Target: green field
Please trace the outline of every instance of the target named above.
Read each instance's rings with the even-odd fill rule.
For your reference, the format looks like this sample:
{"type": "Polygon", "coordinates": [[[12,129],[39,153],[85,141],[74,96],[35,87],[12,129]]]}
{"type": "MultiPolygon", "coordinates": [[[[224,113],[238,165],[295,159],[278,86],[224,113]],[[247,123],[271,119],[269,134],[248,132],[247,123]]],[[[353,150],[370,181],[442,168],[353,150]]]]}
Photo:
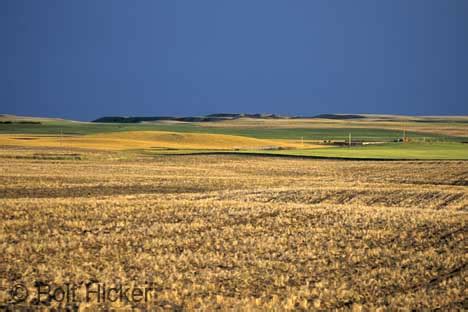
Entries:
{"type": "Polygon", "coordinates": [[[332,158],[365,159],[415,159],[434,160],[438,159],[445,160],[451,159],[456,160],[468,160],[468,144],[458,143],[388,143],[388,144],[353,147],[338,147],[314,149],[294,150],[264,151],[261,153],[281,155],[306,156],[332,158]]]}
{"type": "Polygon", "coordinates": [[[194,149],[174,150],[169,149],[164,150],[141,151],[148,155],[182,155],[205,154],[242,154],[266,156],[272,155],[279,156],[292,156],[318,158],[368,159],[375,160],[381,159],[388,160],[468,160],[468,144],[448,142],[446,143],[390,143],[379,145],[352,147],[333,147],[309,149],[271,150],[243,150],[239,151],[201,150],[194,149]]]}

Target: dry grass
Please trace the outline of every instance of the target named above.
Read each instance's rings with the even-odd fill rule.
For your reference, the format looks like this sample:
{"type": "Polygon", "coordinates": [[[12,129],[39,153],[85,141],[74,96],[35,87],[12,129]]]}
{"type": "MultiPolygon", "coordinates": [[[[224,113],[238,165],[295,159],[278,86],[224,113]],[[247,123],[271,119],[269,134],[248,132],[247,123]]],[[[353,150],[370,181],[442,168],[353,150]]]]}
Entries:
{"type": "MultiPolygon", "coordinates": [[[[122,303],[98,305],[102,310],[113,307],[201,310],[245,310],[378,309],[462,309],[467,303],[466,215],[468,207],[467,162],[370,162],[261,158],[242,156],[188,156],[111,160],[114,154],[98,154],[100,160],[84,157],[80,160],[52,158],[72,152],[56,150],[49,159],[46,151],[9,149],[1,151],[0,156],[31,155],[31,158],[13,158],[0,162],[0,194],[1,240],[0,269],[1,287],[6,288],[20,281],[33,290],[35,280],[58,285],[93,281],[142,285],[151,281],[157,293],[150,304],[122,303]]],[[[96,309],[96,302],[78,303],[74,307],[96,309]]],[[[0,289],[0,303],[8,304],[8,294],[0,289]]],[[[41,307],[58,305],[45,299],[41,307]]],[[[24,306],[35,304],[27,301],[24,306]]]]}
{"type": "MultiPolygon", "coordinates": [[[[79,148],[99,150],[119,150],[160,148],[181,149],[254,149],[286,147],[290,148],[303,146],[298,142],[283,140],[265,140],[238,136],[215,134],[181,133],[158,131],[129,131],[76,136],[61,136],[39,135],[11,134],[0,134],[0,145],[9,146],[46,147],[79,148]]],[[[309,148],[315,146],[308,144],[309,148]]]]}

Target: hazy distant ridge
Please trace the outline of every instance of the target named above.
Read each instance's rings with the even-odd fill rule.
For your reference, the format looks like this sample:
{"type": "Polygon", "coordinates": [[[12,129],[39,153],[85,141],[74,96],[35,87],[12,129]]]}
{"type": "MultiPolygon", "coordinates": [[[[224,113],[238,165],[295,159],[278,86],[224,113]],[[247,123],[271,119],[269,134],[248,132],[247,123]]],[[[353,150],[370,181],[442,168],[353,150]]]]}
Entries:
{"type": "Polygon", "coordinates": [[[246,118],[269,119],[288,119],[311,118],[334,119],[353,119],[366,118],[360,115],[330,114],[323,114],[310,117],[300,116],[288,116],[272,114],[261,114],[259,113],[255,114],[233,113],[218,113],[216,114],[211,114],[204,116],[175,117],[171,116],[158,116],[146,117],[124,116],[107,116],[96,119],[92,122],[113,123],[136,123],[148,121],[172,121],[195,122],[208,122],[246,118]]]}

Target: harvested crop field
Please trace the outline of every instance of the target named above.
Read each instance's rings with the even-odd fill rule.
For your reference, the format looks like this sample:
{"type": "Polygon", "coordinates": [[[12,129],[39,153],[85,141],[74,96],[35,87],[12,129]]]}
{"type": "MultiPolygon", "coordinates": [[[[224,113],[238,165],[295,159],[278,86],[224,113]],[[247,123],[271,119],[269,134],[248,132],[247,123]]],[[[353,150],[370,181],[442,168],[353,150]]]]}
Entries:
{"type": "Polygon", "coordinates": [[[58,149],[49,159],[43,151],[6,149],[0,154],[0,191],[1,242],[0,267],[0,305],[11,309],[29,306],[104,309],[109,308],[187,310],[202,309],[281,310],[378,309],[462,309],[468,306],[466,244],[468,200],[468,161],[346,161],[215,155],[133,157],[112,159],[111,155],[79,155],[74,151],[63,152],[62,159],[58,149]],[[149,286],[154,290],[147,301],[111,301],[84,300],[84,288],[79,286],[75,302],[59,302],[49,295],[34,296],[40,283],[54,288],[69,283],[76,285],[103,283],[108,285],[149,286]],[[8,289],[17,284],[26,285],[29,296],[24,302],[13,302],[8,289]]]}

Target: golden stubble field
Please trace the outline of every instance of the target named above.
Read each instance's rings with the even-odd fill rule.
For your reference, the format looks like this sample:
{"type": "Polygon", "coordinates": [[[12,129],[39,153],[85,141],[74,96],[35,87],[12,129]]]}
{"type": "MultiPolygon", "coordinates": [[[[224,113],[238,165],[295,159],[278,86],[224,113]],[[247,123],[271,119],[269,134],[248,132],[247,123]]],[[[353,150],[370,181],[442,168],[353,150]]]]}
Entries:
{"type": "Polygon", "coordinates": [[[294,159],[242,156],[162,156],[154,158],[120,158],[107,154],[82,157],[62,151],[5,148],[0,153],[0,243],[0,304],[7,309],[30,307],[46,309],[58,307],[93,311],[97,309],[210,310],[317,310],[343,309],[356,310],[436,309],[462,309],[467,307],[467,264],[466,245],[468,198],[468,163],[459,161],[370,162],[294,159]],[[109,287],[121,284],[132,289],[150,286],[151,292],[147,300],[121,300],[98,302],[94,293],[85,301],[86,287],[105,284],[109,287]],[[52,291],[68,283],[77,286],[75,302],[65,300],[56,293],[36,295],[39,289],[52,291]],[[23,302],[15,302],[11,288],[18,284],[27,287],[28,298],[23,302]]]}

